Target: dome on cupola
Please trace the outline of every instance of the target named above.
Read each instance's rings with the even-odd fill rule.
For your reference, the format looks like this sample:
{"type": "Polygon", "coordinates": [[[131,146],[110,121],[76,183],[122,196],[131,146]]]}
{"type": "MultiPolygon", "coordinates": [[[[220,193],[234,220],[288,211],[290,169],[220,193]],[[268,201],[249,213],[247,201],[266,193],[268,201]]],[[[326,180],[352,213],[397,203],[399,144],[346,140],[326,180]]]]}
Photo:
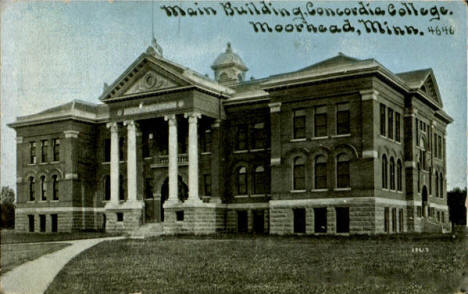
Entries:
{"type": "Polygon", "coordinates": [[[231,43],[227,43],[227,47],[225,52],[220,54],[215,60],[211,67],[214,71],[216,81],[217,81],[223,84],[227,84],[244,80],[245,76],[245,73],[248,69],[238,54],[234,53],[231,46],[231,43]]]}

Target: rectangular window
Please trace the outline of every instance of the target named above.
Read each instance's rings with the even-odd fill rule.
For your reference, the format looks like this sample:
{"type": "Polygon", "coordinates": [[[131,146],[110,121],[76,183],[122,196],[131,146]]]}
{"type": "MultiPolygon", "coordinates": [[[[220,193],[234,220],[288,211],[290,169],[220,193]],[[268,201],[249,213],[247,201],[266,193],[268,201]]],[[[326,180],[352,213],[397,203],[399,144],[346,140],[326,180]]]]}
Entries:
{"type": "Polygon", "coordinates": [[[327,231],[327,208],[323,207],[319,208],[314,208],[314,227],[315,233],[326,233],[327,231]]]}
{"type": "Polygon", "coordinates": [[[383,136],[387,135],[386,134],[386,109],[385,105],[381,104],[380,105],[380,134],[383,136]]]}
{"type": "Polygon", "coordinates": [[[327,128],[327,106],[318,106],[314,108],[314,137],[325,137],[328,135],[327,128]]]}
{"type": "Polygon", "coordinates": [[[438,153],[438,158],[442,158],[442,145],[441,141],[442,137],[440,136],[438,136],[438,149],[439,155],[438,153]]]}
{"type": "Polygon", "coordinates": [[[445,160],[445,151],[444,153],[445,149],[446,143],[445,139],[442,139],[441,150],[441,158],[445,160]]]}
{"type": "Polygon", "coordinates": [[[30,164],[35,164],[37,160],[36,157],[36,142],[30,142],[30,164]]]}
{"type": "Polygon", "coordinates": [[[403,209],[399,209],[399,215],[398,219],[399,227],[399,232],[404,232],[404,214],[403,209]]]}
{"type": "Polygon", "coordinates": [[[349,209],[349,207],[338,207],[337,206],[336,211],[337,232],[338,233],[349,233],[350,229],[349,209]]]}
{"type": "Polygon", "coordinates": [[[39,215],[40,228],[40,232],[46,232],[46,215],[39,215]]]}
{"type": "Polygon", "coordinates": [[[247,150],[248,148],[248,126],[246,125],[239,125],[238,127],[237,125],[236,136],[236,150],[247,150]]]}
{"type": "Polygon", "coordinates": [[[421,206],[417,206],[417,215],[418,217],[422,217],[422,210],[421,206]]]}
{"type": "Polygon", "coordinates": [[[394,128],[393,121],[393,110],[389,108],[388,109],[388,138],[392,139],[394,138],[394,134],[393,132],[394,128]]]}
{"type": "Polygon", "coordinates": [[[326,162],[316,162],[315,165],[315,189],[326,189],[327,187],[327,166],[326,162]]]}
{"type": "Polygon", "coordinates": [[[48,158],[48,141],[46,140],[42,140],[41,143],[41,162],[47,162],[48,158]]]}
{"type": "Polygon", "coordinates": [[[30,232],[34,232],[35,226],[35,224],[34,215],[28,215],[29,231],[30,232]]]}
{"type": "Polygon", "coordinates": [[[211,180],[211,176],[210,174],[207,174],[203,175],[204,186],[205,196],[210,196],[212,195],[211,188],[211,184],[212,184],[211,180]]]}
{"type": "Polygon", "coordinates": [[[56,138],[54,139],[52,139],[53,149],[53,161],[60,161],[60,139],[56,138]]]}
{"type": "Polygon", "coordinates": [[[442,210],[441,215],[441,222],[444,223],[445,223],[445,214],[442,210]]]}
{"type": "MultiPolygon", "coordinates": [[[[419,121],[416,117],[415,120],[415,124],[416,138],[418,141],[419,135],[419,121]]],[[[415,143],[418,145],[419,145],[419,142],[415,143]]]]}
{"type": "Polygon", "coordinates": [[[211,130],[204,130],[206,131],[202,132],[201,142],[202,146],[202,152],[211,152],[212,137],[212,133],[211,130]]]}
{"type": "Polygon", "coordinates": [[[300,164],[295,164],[294,169],[294,181],[293,186],[294,190],[301,190],[305,189],[305,167],[303,163],[298,163],[300,164]]]}
{"type": "Polygon", "coordinates": [[[111,140],[109,139],[105,139],[104,144],[104,162],[110,162],[111,152],[111,140]]]}
{"type": "Polygon", "coordinates": [[[253,229],[254,233],[261,234],[263,234],[265,230],[264,229],[265,225],[264,210],[253,210],[253,229]]]}
{"type": "Polygon", "coordinates": [[[53,232],[57,232],[58,226],[58,218],[57,214],[51,214],[51,231],[53,232]]]}
{"type": "Polygon", "coordinates": [[[176,221],[184,221],[184,211],[182,210],[180,211],[176,211],[176,221]]]}
{"type": "Polygon", "coordinates": [[[440,222],[440,213],[438,210],[436,214],[437,214],[437,222],[440,222]]]}
{"type": "Polygon", "coordinates": [[[265,125],[264,123],[255,123],[253,127],[252,141],[253,149],[261,149],[265,148],[266,144],[266,140],[265,125]]]}
{"type": "Polygon", "coordinates": [[[400,113],[396,112],[395,113],[395,139],[397,142],[401,142],[401,120],[400,113]]]}
{"type": "Polygon", "coordinates": [[[350,187],[349,161],[338,161],[337,164],[337,188],[346,188],[350,187]]]}
{"type": "Polygon", "coordinates": [[[117,222],[123,222],[124,220],[124,214],[121,212],[117,212],[116,214],[117,222]]]}
{"type": "Polygon", "coordinates": [[[144,158],[153,156],[152,155],[153,143],[154,134],[151,132],[146,131],[146,132],[143,133],[142,140],[142,153],[144,158]]]}
{"type": "Polygon", "coordinates": [[[294,139],[303,138],[305,138],[305,130],[306,116],[305,111],[306,110],[303,109],[299,110],[295,110],[294,113],[293,126],[294,128],[293,133],[294,139]]]}
{"type": "Polygon", "coordinates": [[[390,208],[386,207],[384,209],[384,232],[388,233],[389,231],[389,209],[390,208]]]}
{"type": "Polygon", "coordinates": [[[238,232],[240,233],[244,233],[248,232],[248,212],[245,210],[238,210],[237,213],[237,218],[238,232]]]}
{"type": "Polygon", "coordinates": [[[435,211],[434,207],[430,207],[429,209],[429,213],[431,217],[434,217],[435,215],[435,211]]]}
{"type": "Polygon", "coordinates": [[[338,135],[343,134],[349,134],[350,132],[350,119],[349,104],[347,103],[343,103],[341,104],[337,104],[337,117],[336,115],[337,123],[337,133],[338,135]]]}
{"type": "Polygon", "coordinates": [[[397,230],[397,219],[396,208],[392,208],[392,232],[396,232],[397,230]]]}
{"type": "Polygon", "coordinates": [[[296,208],[298,209],[293,209],[293,215],[294,229],[294,233],[305,233],[306,226],[305,219],[305,209],[303,208],[296,208]]]}

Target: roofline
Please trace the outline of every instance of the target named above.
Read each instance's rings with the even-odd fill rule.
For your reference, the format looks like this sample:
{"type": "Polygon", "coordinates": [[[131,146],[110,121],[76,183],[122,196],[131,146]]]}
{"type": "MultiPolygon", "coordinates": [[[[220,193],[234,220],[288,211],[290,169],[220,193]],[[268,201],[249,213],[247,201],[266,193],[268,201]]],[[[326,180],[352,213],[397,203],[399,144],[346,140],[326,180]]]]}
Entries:
{"type": "Polygon", "coordinates": [[[7,124],[7,126],[14,129],[22,127],[28,127],[33,125],[37,125],[56,122],[61,121],[71,120],[95,124],[99,123],[105,119],[96,119],[94,120],[81,117],[79,117],[72,115],[60,115],[62,116],[53,117],[38,119],[22,121],[18,121],[10,123],[7,124]]]}

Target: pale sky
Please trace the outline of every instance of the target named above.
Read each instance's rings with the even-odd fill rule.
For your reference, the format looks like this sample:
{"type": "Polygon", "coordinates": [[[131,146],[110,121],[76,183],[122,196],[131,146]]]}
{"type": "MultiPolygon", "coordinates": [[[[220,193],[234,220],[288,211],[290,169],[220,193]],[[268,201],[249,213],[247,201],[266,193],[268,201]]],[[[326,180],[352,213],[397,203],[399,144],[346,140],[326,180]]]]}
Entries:
{"type": "MultiPolygon", "coordinates": [[[[199,72],[213,76],[210,66],[219,53],[223,52],[229,40],[233,48],[243,59],[248,68],[247,79],[252,76],[258,78],[302,68],[342,52],[349,56],[363,59],[374,58],[394,73],[427,68],[433,68],[441,93],[445,110],[455,121],[447,128],[447,173],[448,189],[466,186],[466,42],[466,8],[462,1],[448,3],[439,1],[438,6],[443,5],[454,13],[430,22],[430,17],[386,17],[381,19],[393,24],[405,24],[412,23],[424,29],[424,36],[392,36],[376,34],[341,34],[281,33],[266,34],[254,33],[248,21],[259,17],[248,16],[226,17],[218,1],[210,3],[219,13],[215,16],[168,18],[158,2],[154,2],[154,33],[164,51],[165,57],[199,72]],[[431,35],[426,28],[437,26],[454,26],[454,35],[431,35]]],[[[1,18],[1,56],[3,65],[1,79],[2,114],[1,131],[2,148],[1,161],[1,185],[8,185],[15,188],[16,176],[16,153],[15,132],[5,125],[14,121],[16,116],[30,114],[76,99],[97,103],[105,82],[110,84],[150,45],[151,37],[152,3],[139,1],[129,2],[72,2],[4,2],[1,18]]],[[[307,19],[310,24],[342,24],[343,18],[314,16],[307,19]]],[[[314,2],[314,7],[324,6],[331,7],[357,6],[357,2],[314,2]]],[[[293,8],[299,6],[305,7],[307,2],[293,2],[271,2],[277,7],[293,8]]],[[[292,18],[271,17],[260,18],[272,23],[294,23],[292,18]]],[[[431,8],[436,3],[412,1],[419,7],[431,8]]],[[[389,7],[387,2],[372,2],[372,6],[389,7]]],[[[182,7],[194,7],[193,3],[183,2],[182,7]]],[[[198,6],[204,7],[208,3],[199,1],[198,6]]],[[[357,17],[348,17],[352,21],[357,22],[357,17]]]]}

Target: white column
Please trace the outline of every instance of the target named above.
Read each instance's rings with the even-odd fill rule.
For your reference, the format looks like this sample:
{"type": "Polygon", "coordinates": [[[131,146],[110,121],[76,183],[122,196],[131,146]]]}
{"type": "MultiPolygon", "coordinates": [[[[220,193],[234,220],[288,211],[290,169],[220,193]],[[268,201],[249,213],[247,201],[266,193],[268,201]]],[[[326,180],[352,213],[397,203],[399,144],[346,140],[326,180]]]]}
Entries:
{"type": "Polygon", "coordinates": [[[111,203],[117,205],[119,202],[119,140],[118,127],[117,122],[107,123],[107,127],[110,128],[111,134],[111,159],[110,168],[111,190],[111,203]]]}
{"type": "Polygon", "coordinates": [[[169,182],[169,193],[168,198],[166,202],[169,203],[174,203],[178,202],[178,150],[177,127],[177,123],[176,116],[173,114],[165,116],[165,120],[168,121],[169,129],[168,147],[169,151],[169,162],[168,166],[169,182]]]}
{"type": "Polygon", "coordinates": [[[136,139],[136,123],[132,120],[123,122],[127,127],[127,181],[128,197],[128,201],[132,202],[137,200],[137,172],[136,139]]]}
{"type": "Polygon", "coordinates": [[[186,119],[188,116],[189,128],[189,138],[188,159],[189,163],[188,172],[188,180],[189,184],[188,197],[188,202],[201,202],[199,195],[199,190],[198,186],[199,182],[198,169],[198,129],[197,120],[201,117],[201,113],[197,113],[186,113],[185,115],[186,119]]]}

